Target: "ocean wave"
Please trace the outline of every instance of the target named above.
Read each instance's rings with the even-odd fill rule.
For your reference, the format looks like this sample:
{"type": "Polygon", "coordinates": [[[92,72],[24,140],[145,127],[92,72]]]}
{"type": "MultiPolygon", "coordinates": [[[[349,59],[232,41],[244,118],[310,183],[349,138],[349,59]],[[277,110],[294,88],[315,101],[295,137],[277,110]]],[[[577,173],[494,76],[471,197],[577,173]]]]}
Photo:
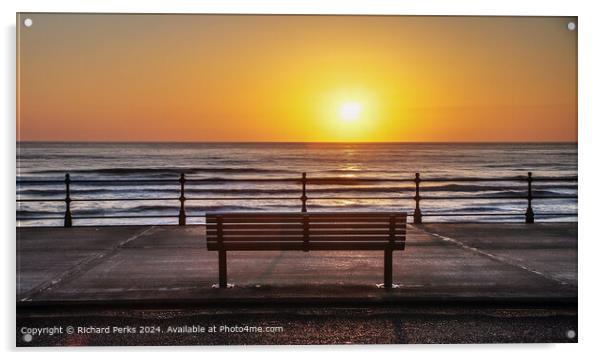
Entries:
{"type": "MultiPolygon", "coordinates": [[[[136,207],[125,209],[78,209],[72,211],[72,216],[77,217],[111,215],[167,215],[178,216],[178,206],[137,206],[136,207]]],[[[207,212],[226,211],[271,211],[277,209],[285,211],[293,211],[300,210],[299,205],[265,205],[259,206],[238,205],[236,206],[214,205],[202,206],[190,206],[185,209],[188,216],[193,216],[196,214],[203,214],[207,212]]],[[[400,211],[412,212],[410,208],[404,209],[392,204],[388,205],[352,204],[312,204],[307,207],[311,211],[343,208],[357,210],[381,210],[385,208],[389,209],[394,208],[400,211]]],[[[492,206],[467,206],[465,207],[453,207],[454,212],[471,213],[504,211],[500,207],[492,206]]],[[[65,212],[31,210],[17,210],[17,217],[34,217],[55,216],[62,217],[65,212]]],[[[440,208],[424,208],[423,211],[434,214],[450,212],[451,208],[440,208]]]]}
{"type": "Polygon", "coordinates": [[[51,211],[37,210],[30,210],[18,209],[16,212],[17,217],[37,217],[58,216],[64,216],[64,212],[51,211]]]}
{"type": "Polygon", "coordinates": [[[131,168],[121,167],[116,167],[112,168],[77,169],[57,170],[49,170],[31,171],[32,174],[64,174],[69,173],[73,175],[80,174],[118,175],[126,175],[130,174],[134,175],[141,174],[170,175],[176,174],[178,175],[182,173],[187,174],[197,174],[205,172],[214,173],[273,173],[288,173],[288,170],[276,169],[272,169],[253,167],[176,167],[172,168],[160,167],[131,168]]]}
{"type": "MultiPolygon", "coordinates": [[[[173,186],[153,188],[134,185],[111,187],[96,187],[91,186],[79,187],[70,191],[72,198],[93,196],[106,197],[144,197],[150,199],[154,197],[179,197],[179,189],[173,186]]],[[[428,186],[421,187],[422,196],[428,196],[431,192],[438,196],[448,194],[463,193],[473,195],[497,196],[501,197],[510,196],[526,196],[528,190],[519,186],[497,186],[448,184],[450,185],[428,186]]],[[[190,187],[185,190],[185,195],[189,197],[250,196],[300,196],[301,188],[200,188],[190,187]]],[[[413,194],[416,188],[412,186],[394,186],[390,187],[376,186],[357,186],[341,187],[323,186],[321,187],[310,187],[306,190],[308,195],[326,195],[361,196],[367,194],[413,194]]],[[[17,188],[17,194],[21,197],[33,197],[56,198],[64,197],[65,189],[31,188],[17,188]]],[[[534,196],[545,196],[564,195],[576,192],[577,188],[570,186],[540,186],[532,191],[534,196]]]]}
{"type": "Polygon", "coordinates": [[[65,191],[64,189],[60,190],[50,189],[25,189],[23,190],[18,190],[17,193],[20,196],[36,196],[53,197],[63,196],[64,199],[65,191]]]}
{"type": "MultiPolygon", "coordinates": [[[[159,205],[139,205],[137,206],[122,208],[101,208],[79,209],[73,209],[72,213],[74,217],[81,216],[121,215],[153,215],[170,215],[177,216],[179,212],[179,206],[159,205]]],[[[210,211],[258,211],[265,210],[266,206],[258,206],[238,205],[234,206],[220,205],[209,205],[205,206],[187,206],[186,211],[188,215],[195,212],[203,213],[210,211]]]]}
{"type": "Polygon", "coordinates": [[[444,213],[454,212],[461,213],[468,213],[497,212],[501,212],[506,211],[499,206],[461,206],[459,207],[444,207],[423,209],[423,211],[433,214],[444,213]]]}

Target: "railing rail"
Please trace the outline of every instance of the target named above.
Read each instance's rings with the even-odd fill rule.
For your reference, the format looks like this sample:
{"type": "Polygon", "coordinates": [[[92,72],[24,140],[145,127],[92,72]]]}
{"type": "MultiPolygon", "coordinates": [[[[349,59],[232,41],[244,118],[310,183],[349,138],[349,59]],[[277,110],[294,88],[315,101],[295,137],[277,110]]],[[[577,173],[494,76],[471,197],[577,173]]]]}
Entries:
{"type": "MultiPolygon", "coordinates": [[[[475,177],[423,178],[420,173],[415,173],[414,178],[385,177],[381,178],[369,177],[308,177],[304,171],[300,177],[230,178],[188,178],[183,172],[176,179],[72,179],[68,172],[63,180],[51,179],[17,179],[17,184],[27,184],[64,185],[64,198],[27,198],[17,197],[17,203],[36,202],[65,202],[65,211],[63,216],[41,216],[16,218],[20,221],[37,220],[63,220],[65,228],[73,226],[72,202],[179,201],[179,210],[177,215],[178,225],[186,225],[189,217],[186,212],[186,201],[237,200],[289,200],[300,201],[300,211],[307,212],[309,200],[414,200],[414,210],[409,216],[413,217],[413,222],[417,224],[422,223],[423,217],[432,216],[450,217],[461,216],[515,216],[519,213],[497,212],[491,213],[475,212],[423,213],[420,203],[423,200],[526,200],[524,216],[526,223],[532,223],[536,220],[532,202],[537,199],[578,199],[577,194],[561,194],[537,196],[533,192],[533,183],[549,183],[556,184],[577,183],[578,177],[534,177],[530,171],[526,176],[502,177],[475,177]],[[187,184],[210,183],[287,183],[300,185],[300,196],[208,196],[204,197],[186,196],[187,184]],[[143,185],[162,184],[179,185],[179,196],[139,197],[97,197],[73,198],[71,184],[86,184],[107,185],[122,184],[143,185]],[[404,183],[413,184],[414,196],[310,196],[309,185],[356,185],[363,183],[404,183]],[[423,196],[422,193],[441,190],[433,190],[421,184],[440,182],[458,183],[507,182],[522,183],[526,192],[526,195],[467,195],[423,196]]],[[[78,215],[76,219],[125,219],[148,218],[174,218],[174,215],[157,214],[147,215],[128,214],[126,215],[78,215]]],[[[576,213],[559,212],[555,213],[545,212],[544,216],[576,216],[576,213]]],[[[362,189],[336,189],[341,192],[350,191],[362,192],[362,189]]],[[[219,193],[221,189],[214,189],[219,193]]]]}

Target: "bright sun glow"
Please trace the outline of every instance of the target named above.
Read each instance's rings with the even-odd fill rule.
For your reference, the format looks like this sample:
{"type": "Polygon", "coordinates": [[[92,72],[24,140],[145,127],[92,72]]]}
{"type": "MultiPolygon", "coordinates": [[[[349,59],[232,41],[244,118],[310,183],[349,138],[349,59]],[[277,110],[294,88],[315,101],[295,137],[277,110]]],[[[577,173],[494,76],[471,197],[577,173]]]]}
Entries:
{"type": "Polygon", "coordinates": [[[346,102],[341,105],[339,113],[342,120],[347,121],[352,121],[358,119],[361,113],[362,108],[360,103],[356,102],[346,102]]]}

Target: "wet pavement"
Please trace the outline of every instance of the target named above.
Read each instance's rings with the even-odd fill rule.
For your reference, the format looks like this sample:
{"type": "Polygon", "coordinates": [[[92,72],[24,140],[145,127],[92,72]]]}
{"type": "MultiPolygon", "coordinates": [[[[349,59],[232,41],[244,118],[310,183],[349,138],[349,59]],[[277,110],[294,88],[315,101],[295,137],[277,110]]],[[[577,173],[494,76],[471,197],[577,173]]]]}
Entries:
{"type": "Polygon", "coordinates": [[[17,295],[16,346],[23,346],[315,344],[491,343],[552,342],[577,342],[577,223],[541,223],[534,224],[428,224],[409,226],[406,250],[394,252],[393,276],[395,288],[386,290],[376,286],[383,279],[383,253],[370,251],[260,252],[228,252],[229,282],[234,283],[234,288],[217,289],[217,252],[207,252],[203,226],[135,226],[17,229],[17,295]]]}
{"type": "Polygon", "coordinates": [[[246,252],[228,252],[228,281],[235,286],[230,289],[214,289],[218,275],[217,253],[206,249],[204,226],[127,226],[56,228],[17,228],[17,303],[24,304],[115,302],[157,301],[206,303],[269,302],[341,302],[392,303],[435,300],[514,301],[542,301],[577,302],[577,223],[541,223],[536,224],[428,224],[409,226],[406,250],[394,252],[393,277],[395,288],[388,290],[376,288],[376,284],[383,282],[383,253],[378,251],[246,252]]]}

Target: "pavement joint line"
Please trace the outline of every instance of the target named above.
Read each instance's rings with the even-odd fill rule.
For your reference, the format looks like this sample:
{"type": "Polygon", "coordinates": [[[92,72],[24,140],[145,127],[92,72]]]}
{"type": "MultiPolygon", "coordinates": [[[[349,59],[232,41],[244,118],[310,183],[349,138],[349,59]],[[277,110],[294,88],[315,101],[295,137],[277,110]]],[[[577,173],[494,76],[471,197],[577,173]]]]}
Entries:
{"type": "Polygon", "coordinates": [[[285,256],[284,251],[280,251],[280,254],[275,257],[276,258],[271,259],[269,265],[268,263],[265,269],[259,276],[257,280],[258,283],[263,283],[266,278],[267,277],[272,274],[273,274],[274,270],[278,264],[282,261],[283,257],[285,256]]]}
{"type": "Polygon", "coordinates": [[[518,263],[514,262],[507,258],[502,256],[492,254],[474,247],[467,245],[459,240],[428,231],[426,229],[422,229],[412,225],[408,225],[408,226],[418,230],[424,231],[424,232],[433,236],[445,242],[451,243],[466,250],[474,252],[492,259],[499,262],[522,269],[523,270],[542,277],[560,284],[564,286],[572,286],[572,285],[562,280],[552,276],[543,273],[537,270],[518,263]]]}
{"type": "Polygon", "coordinates": [[[144,235],[156,227],[154,225],[140,231],[103,252],[89,256],[80,261],[76,264],[55,277],[35,287],[24,294],[20,301],[32,301],[35,296],[67,280],[75,278],[79,274],[81,274],[97,265],[100,261],[109,256],[112,255],[118,251],[126,244],[144,235]]]}

